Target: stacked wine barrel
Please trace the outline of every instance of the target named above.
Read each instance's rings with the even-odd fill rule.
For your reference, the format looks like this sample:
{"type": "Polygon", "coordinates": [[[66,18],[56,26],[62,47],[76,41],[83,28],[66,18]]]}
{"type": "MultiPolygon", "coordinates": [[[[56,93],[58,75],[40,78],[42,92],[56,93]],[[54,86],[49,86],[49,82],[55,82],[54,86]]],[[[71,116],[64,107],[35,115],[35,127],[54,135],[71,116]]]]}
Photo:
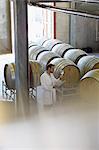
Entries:
{"type": "Polygon", "coordinates": [[[80,59],[84,56],[87,56],[87,53],[80,49],[71,49],[69,50],[64,54],[64,58],[67,58],[71,60],[76,64],[77,64],[80,59]]]}
{"type": "Polygon", "coordinates": [[[37,60],[41,65],[43,67],[43,71],[47,70],[46,69],[46,67],[53,59],[58,58],[60,58],[60,56],[52,52],[48,51],[49,52],[44,52],[40,53],[40,54],[37,59],[37,60]]]}
{"type": "MultiPolygon", "coordinates": [[[[42,73],[40,64],[36,61],[29,61],[29,71],[30,77],[29,75],[30,81],[29,87],[32,88],[37,86],[40,85],[40,77],[41,73],[42,73]]],[[[4,68],[4,76],[6,84],[8,88],[8,89],[12,89],[15,90],[16,89],[15,86],[15,63],[9,63],[11,64],[6,64],[4,68]]]]}
{"type": "Polygon", "coordinates": [[[74,49],[71,45],[63,43],[58,43],[60,44],[56,44],[52,49],[52,52],[59,54],[61,57],[64,57],[64,54],[70,49],[74,49]]]}
{"type": "Polygon", "coordinates": [[[84,56],[85,56],[89,55],[84,51],[80,49],[73,48],[70,44],[63,43],[62,41],[55,39],[50,39],[43,41],[43,42],[42,46],[51,51],[59,55],[60,55],[60,57],[67,59],[69,59],[75,63],[76,65],[80,59],[84,56]]]}
{"type": "Polygon", "coordinates": [[[99,89],[99,58],[98,58],[94,56],[85,56],[79,60],[77,66],[79,67],[80,71],[81,78],[80,85],[80,93],[83,98],[96,99],[98,98],[99,100],[99,91],[98,93],[99,89]]]}
{"type": "Polygon", "coordinates": [[[77,86],[77,85],[79,82],[80,77],[80,73],[78,67],[77,68],[76,64],[74,64],[71,60],[62,58],[56,58],[54,59],[49,63],[56,65],[55,66],[54,75],[56,78],[60,78],[59,77],[61,73],[61,71],[64,71],[64,74],[62,78],[62,81],[66,81],[64,83],[64,87],[72,87],[77,86]]]}
{"type": "Polygon", "coordinates": [[[89,71],[95,69],[99,69],[99,58],[98,58],[95,56],[86,56],[82,57],[78,62],[77,65],[80,70],[81,77],[82,77],[89,71]]]}
{"type": "MultiPolygon", "coordinates": [[[[79,86],[82,92],[80,93],[85,93],[86,96],[86,92],[87,90],[87,95],[90,91],[92,92],[94,90],[93,85],[97,90],[99,87],[99,58],[98,58],[94,56],[90,56],[84,51],[80,49],[76,48],[75,48],[69,44],[64,43],[60,40],[54,39],[48,39],[44,38],[35,43],[34,42],[29,45],[29,55],[30,63],[29,61],[30,71],[30,85],[28,86],[33,87],[38,86],[40,83],[40,75],[46,70],[46,66],[51,63],[55,65],[54,75],[57,79],[63,70],[64,72],[62,80],[64,81],[64,86],[67,87],[72,87],[80,83],[80,86],[79,86]],[[92,91],[90,89],[92,86],[92,91]]],[[[4,75],[6,83],[9,89],[15,89],[15,64],[11,63],[13,64],[6,64],[4,70],[4,75]]]]}
{"type": "Polygon", "coordinates": [[[47,51],[49,51],[49,50],[43,47],[39,46],[35,45],[37,46],[34,45],[30,47],[29,50],[29,59],[32,60],[37,60],[38,57],[40,53],[47,51]]]}
{"type": "Polygon", "coordinates": [[[6,64],[4,68],[4,76],[6,84],[9,89],[14,89],[15,91],[15,64],[13,63],[9,63],[11,64],[6,64]]]}
{"type": "Polygon", "coordinates": [[[80,85],[80,94],[85,100],[86,98],[92,100],[90,99],[95,100],[99,100],[99,69],[96,69],[92,70],[88,72],[81,78],[80,85]]]}
{"type": "MultiPolygon", "coordinates": [[[[67,59],[62,58],[60,54],[59,56],[59,53],[56,53],[50,50],[52,49],[57,45],[61,45],[62,43],[61,41],[57,40],[52,40],[52,45],[51,43],[51,39],[49,40],[47,42],[47,39],[44,43],[44,40],[42,46],[47,45],[47,47],[37,46],[39,47],[35,46],[34,46],[29,49],[29,58],[32,59],[37,60],[40,64],[42,66],[43,72],[46,70],[46,66],[51,63],[55,65],[55,69],[54,74],[57,79],[63,70],[64,72],[64,74],[62,80],[64,81],[64,85],[65,87],[69,87],[77,85],[80,79],[80,73],[79,69],[76,64],[72,61],[66,58],[67,59]]],[[[73,46],[67,45],[68,46],[64,48],[69,48],[73,46]]],[[[66,52],[66,49],[65,50],[66,52]]]]}
{"type": "Polygon", "coordinates": [[[53,47],[58,44],[62,43],[62,41],[55,39],[49,39],[45,41],[44,41],[42,45],[42,46],[48,48],[46,49],[52,50],[53,47]]]}
{"type": "Polygon", "coordinates": [[[69,84],[71,85],[75,79],[79,75],[76,73],[74,73],[74,63],[77,69],[80,70],[80,79],[81,77],[79,84],[80,82],[80,88],[83,94],[87,92],[87,96],[89,93],[91,88],[93,90],[90,92],[94,93],[95,89],[91,86],[91,82],[94,87],[99,87],[98,80],[99,82],[99,73],[96,72],[99,72],[97,69],[99,69],[99,58],[98,58],[95,56],[91,56],[89,55],[84,51],[80,49],[76,48],[73,47],[69,44],[64,43],[58,40],[54,40],[48,39],[49,40],[45,40],[42,45],[49,50],[63,58],[57,58],[52,60],[51,63],[53,63],[55,66],[55,70],[54,74],[56,78],[62,69],[64,70],[66,69],[65,74],[63,78],[63,80],[65,80],[67,85],[69,84]],[[70,61],[70,59],[73,64],[74,62],[73,66],[73,67],[66,67],[69,65],[70,61]],[[66,71],[70,69],[71,71],[66,71]],[[96,75],[97,73],[97,77],[96,79],[96,75]],[[69,79],[70,76],[70,81],[69,79]],[[64,67],[65,69],[63,69],[64,67]],[[90,90],[89,88],[90,86],[90,90]]]}

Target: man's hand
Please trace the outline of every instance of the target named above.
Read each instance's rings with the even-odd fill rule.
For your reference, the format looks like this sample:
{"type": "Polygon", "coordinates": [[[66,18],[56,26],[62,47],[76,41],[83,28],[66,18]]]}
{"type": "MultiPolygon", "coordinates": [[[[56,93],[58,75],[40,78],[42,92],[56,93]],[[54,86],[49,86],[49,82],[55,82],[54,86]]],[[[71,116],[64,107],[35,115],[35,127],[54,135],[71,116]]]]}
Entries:
{"type": "Polygon", "coordinates": [[[64,71],[62,71],[59,78],[61,81],[62,77],[63,79],[64,71]]]}
{"type": "Polygon", "coordinates": [[[61,80],[63,77],[63,75],[60,75],[59,79],[61,80]]]}

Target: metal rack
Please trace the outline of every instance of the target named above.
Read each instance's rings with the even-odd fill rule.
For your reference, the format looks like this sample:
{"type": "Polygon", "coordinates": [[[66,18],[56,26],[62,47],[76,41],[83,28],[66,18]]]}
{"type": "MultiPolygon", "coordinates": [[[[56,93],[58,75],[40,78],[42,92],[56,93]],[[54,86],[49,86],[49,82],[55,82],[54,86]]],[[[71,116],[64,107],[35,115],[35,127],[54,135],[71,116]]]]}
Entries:
{"type": "MultiPolygon", "coordinates": [[[[16,90],[10,89],[9,89],[4,81],[2,81],[2,97],[7,101],[15,101],[16,99],[16,90]]],[[[34,100],[36,100],[37,96],[37,89],[35,86],[34,88],[30,88],[29,91],[29,97],[33,99],[34,100]]]]}
{"type": "Polygon", "coordinates": [[[31,98],[36,101],[37,99],[37,87],[33,87],[35,88],[30,88],[29,90],[29,94],[30,98],[31,98]]]}
{"type": "Polygon", "coordinates": [[[38,1],[34,0],[28,0],[28,4],[31,5],[47,9],[51,10],[55,12],[59,12],[68,14],[72,15],[76,15],[90,18],[99,19],[99,15],[96,14],[92,12],[82,11],[76,10],[78,9],[64,8],[59,7],[43,4],[41,3],[45,3],[46,2],[47,3],[52,2],[56,3],[54,2],[59,2],[57,3],[62,2],[69,2],[71,4],[80,3],[84,3],[88,4],[86,3],[91,4],[89,3],[94,4],[99,4],[99,1],[97,0],[86,0],[88,1],[82,0],[36,0],[38,1]]]}
{"type": "Polygon", "coordinates": [[[28,3],[35,2],[73,2],[82,3],[80,2],[87,3],[94,3],[99,4],[99,1],[97,0],[27,0],[28,3]]]}
{"type": "Polygon", "coordinates": [[[16,97],[16,91],[12,89],[9,89],[5,83],[6,82],[2,81],[2,97],[8,101],[8,100],[13,101],[15,101],[16,97]]]}
{"type": "Polygon", "coordinates": [[[63,100],[67,97],[76,96],[80,96],[80,94],[79,89],[77,84],[76,86],[64,88],[65,87],[57,88],[56,87],[57,97],[58,95],[61,99],[62,100],[63,100]]]}

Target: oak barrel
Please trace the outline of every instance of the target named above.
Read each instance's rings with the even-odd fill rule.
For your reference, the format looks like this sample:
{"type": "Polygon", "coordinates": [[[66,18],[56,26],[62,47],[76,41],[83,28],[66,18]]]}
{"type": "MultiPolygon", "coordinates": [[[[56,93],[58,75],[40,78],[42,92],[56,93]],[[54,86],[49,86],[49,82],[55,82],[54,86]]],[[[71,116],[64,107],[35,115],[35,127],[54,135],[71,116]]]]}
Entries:
{"type": "Polygon", "coordinates": [[[80,85],[80,93],[82,97],[91,99],[91,98],[95,100],[96,99],[98,98],[99,101],[99,69],[94,69],[96,70],[92,70],[88,72],[81,78],[80,85]]]}
{"type": "Polygon", "coordinates": [[[91,70],[95,69],[99,69],[99,58],[95,56],[85,56],[83,57],[79,60],[77,65],[80,70],[80,73],[81,77],[86,73],[91,70]]]}
{"type": "Polygon", "coordinates": [[[59,54],[61,57],[64,57],[64,55],[69,49],[73,49],[73,47],[71,45],[63,43],[58,43],[60,44],[56,44],[52,49],[52,52],[59,54]]]}
{"type": "Polygon", "coordinates": [[[71,61],[72,60],[61,58],[57,58],[53,59],[50,63],[55,65],[54,74],[54,75],[57,79],[60,75],[63,70],[64,72],[62,80],[64,81],[64,86],[67,87],[73,87],[77,85],[79,83],[80,79],[80,73],[79,68],[75,65],[77,64],[73,64],[75,63],[71,61]]]}
{"type": "Polygon", "coordinates": [[[15,64],[13,63],[9,63],[11,64],[5,64],[4,71],[4,76],[5,82],[9,90],[10,89],[14,89],[15,91],[15,64]]]}
{"type": "Polygon", "coordinates": [[[82,50],[80,49],[73,49],[69,50],[65,53],[64,58],[67,58],[71,60],[76,64],[77,64],[80,59],[84,56],[87,56],[88,54],[82,50]]]}
{"type": "Polygon", "coordinates": [[[54,59],[55,58],[60,58],[60,56],[59,55],[54,53],[50,51],[45,51],[47,52],[43,52],[39,54],[37,60],[41,65],[43,67],[43,71],[47,70],[46,69],[46,65],[50,63],[50,61],[54,59]]]}
{"type": "Polygon", "coordinates": [[[44,51],[50,51],[45,48],[41,46],[33,46],[29,48],[29,59],[32,60],[37,60],[38,55],[44,51]]]}
{"type": "MultiPolygon", "coordinates": [[[[41,65],[36,61],[30,61],[29,63],[30,69],[29,67],[30,71],[30,87],[34,87],[40,84],[40,76],[42,72],[41,65]]],[[[15,89],[15,63],[9,63],[11,64],[6,64],[4,68],[4,76],[5,82],[9,90],[10,89],[16,90],[15,89]]]]}
{"type": "Polygon", "coordinates": [[[51,49],[57,44],[59,44],[63,42],[57,39],[49,39],[47,40],[43,43],[43,47],[45,47],[49,50],[53,50],[51,49]]]}

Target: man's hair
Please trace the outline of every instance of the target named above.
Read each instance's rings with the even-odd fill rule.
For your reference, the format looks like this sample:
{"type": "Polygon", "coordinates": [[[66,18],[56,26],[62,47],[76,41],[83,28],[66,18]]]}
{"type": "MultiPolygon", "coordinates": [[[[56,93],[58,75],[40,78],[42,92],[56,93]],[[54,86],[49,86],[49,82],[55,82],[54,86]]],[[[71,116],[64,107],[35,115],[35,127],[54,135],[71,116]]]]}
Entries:
{"type": "Polygon", "coordinates": [[[47,70],[50,68],[56,66],[52,64],[48,64],[46,67],[46,71],[47,70]]]}

